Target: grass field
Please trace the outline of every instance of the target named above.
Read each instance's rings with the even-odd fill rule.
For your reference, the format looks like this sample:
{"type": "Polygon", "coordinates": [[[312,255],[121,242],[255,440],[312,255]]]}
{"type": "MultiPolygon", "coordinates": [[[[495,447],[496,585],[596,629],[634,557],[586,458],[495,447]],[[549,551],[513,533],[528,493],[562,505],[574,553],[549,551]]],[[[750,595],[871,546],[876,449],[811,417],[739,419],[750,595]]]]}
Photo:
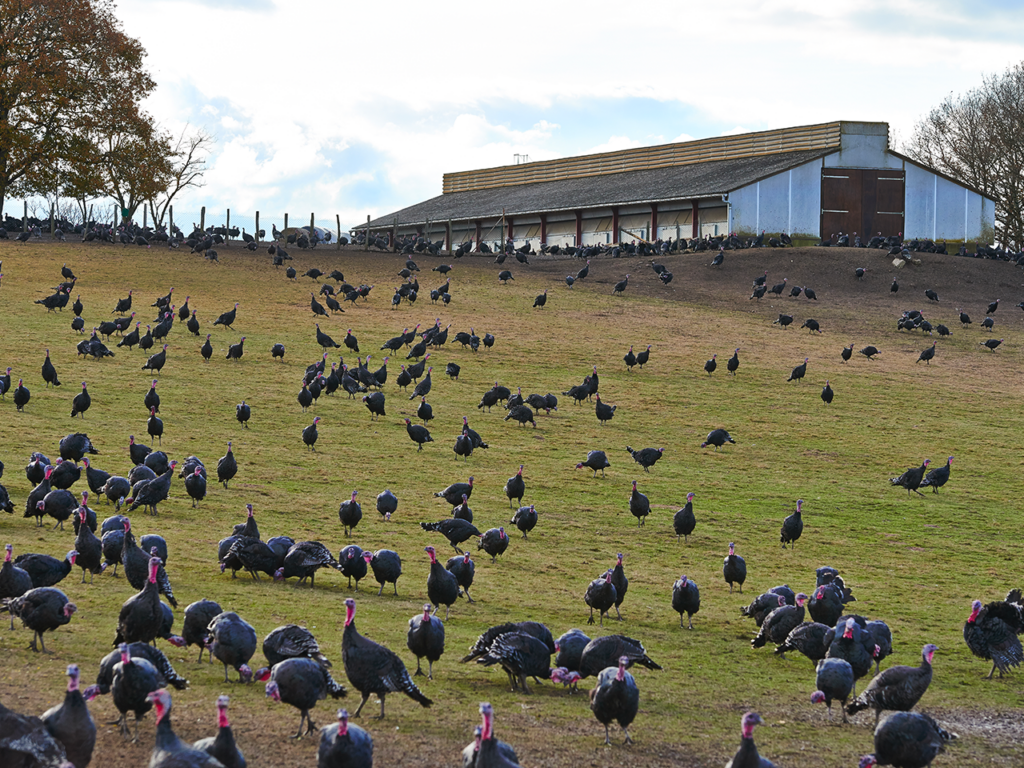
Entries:
{"type": "MultiPolygon", "coordinates": [[[[781,766],[848,766],[873,748],[868,714],[843,727],[811,703],[814,668],[796,653],[787,662],[749,643],[757,629],[738,609],[776,583],[810,592],[818,565],[838,567],[857,598],[851,610],[889,622],[895,636],[891,664],[918,664],[923,643],[938,644],[933,683],[920,705],[961,735],[936,766],[1020,765],[1024,760],[1024,671],[986,681],[989,664],[971,656],[960,635],[973,599],[996,600],[1024,580],[1020,526],[1022,324],[1022,273],[1007,264],[925,255],[923,266],[895,270],[881,252],[814,249],[730,253],[718,271],[702,255],[665,258],[676,279],[663,287],[645,262],[598,258],[588,279],[569,291],[562,278],[582,265],[564,260],[510,266],[516,280],[502,287],[490,258],[456,261],[450,307],[431,306],[427,293],[445,280],[428,271],[442,261],[420,256],[420,301],[390,308],[403,257],[332,250],[294,254],[297,271],[341,269],[350,284],[375,284],[368,300],[320,323],[339,343],[350,327],[376,369],[383,341],[418,323],[495,334],[495,348],[474,353],[452,342],[433,353],[433,441],[418,453],[402,423],[418,406],[393,384],[406,351],[388,361],[387,416],[374,423],[362,403],[339,393],[302,413],[295,399],[306,367],[321,358],[309,303],[312,280],[288,281],[265,255],[224,248],[219,266],[178,250],[0,243],[0,364],[33,391],[24,413],[16,413],[10,393],[0,404],[0,458],[16,514],[0,518],[0,534],[20,552],[67,553],[74,533],[39,529],[21,516],[29,486],[22,469],[34,449],[56,459],[61,436],[84,430],[101,451],[94,466],[127,476],[129,434],[149,444],[143,398],[152,379],[138,350],[101,361],[77,358],[70,309],[52,314],[31,302],[51,293],[65,261],[77,275],[87,329],[99,324],[130,289],[143,327],[156,316],[150,304],[173,286],[176,305],[189,296],[203,329],[197,339],[176,322],[158,388],[168,456],[198,455],[211,470],[231,440],[241,468],[227,491],[214,482],[196,511],[177,476],[157,519],[134,513],[133,529],[163,534],[171,546],[167,567],[180,607],[205,597],[241,614],[262,637],[281,623],[308,625],[344,683],[340,647],[347,581],[321,570],[315,588],[219,573],[216,545],[254,504],[262,535],[321,540],[336,553],[349,543],[397,550],[404,561],[397,597],[363,586],[357,595],[357,627],[416,665],[405,645],[407,622],[426,602],[427,543],[448,555],[447,541],[419,527],[451,511],[433,492],[473,474],[475,525],[509,527],[511,512],[501,487],[520,465],[541,521],[526,542],[513,529],[510,550],[494,564],[481,551],[471,605],[459,600],[447,625],[447,652],[421,687],[436,703],[428,710],[403,697],[389,696],[386,721],[362,720],[376,740],[377,765],[456,766],[485,700],[495,705],[497,735],[516,746],[523,766],[708,766],[725,764],[739,744],[739,717],[754,708],[768,723],[755,734],[761,753],[781,766]],[[664,672],[637,671],[642,706],[631,731],[636,744],[607,746],[585,698],[544,684],[530,696],[508,692],[502,672],[457,662],[478,634],[494,623],[529,618],[547,623],[555,637],[575,626],[593,636],[620,632],[641,640],[664,672]],[[559,394],[559,410],[523,428],[474,407],[493,382],[530,392],[559,394]],[[630,585],[621,623],[586,627],[585,585],[614,563],[623,551],[630,585]],[[955,454],[951,481],[938,493],[912,498],[887,480],[928,457],[937,465],[955,454]],[[930,366],[914,361],[934,339],[895,328],[901,310],[917,308],[953,329],[930,366]],[[599,425],[592,406],[560,395],[597,365],[602,400],[619,407],[611,423],[599,425]],[[748,300],[751,279],[767,270],[773,282],[812,286],[820,299],[748,300]],[[701,587],[702,606],[689,632],[671,609],[672,583],[685,573],[701,587]],[[749,567],[743,594],[730,594],[720,569],[731,540],[749,567]],[[794,551],[779,548],[779,526],[799,497],[804,500],[805,531],[794,551]],[[458,463],[451,449],[465,414],[490,447],[458,463]],[[676,541],[670,519],[692,490],[698,525],[688,544],[676,541]],[[350,540],[344,537],[336,509],[356,489],[365,515],[350,540]],[[607,451],[612,464],[604,479],[573,467],[593,448],[607,451]],[[643,529],[627,511],[634,478],[654,508],[643,529]],[[666,448],[648,476],[631,459],[624,446],[666,448]],[[387,486],[400,498],[398,511],[387,524],[374,510],[374,497],[387,486]],[[881,348],[880,359],[841,362],[839,350],[850,343],[881,348]],[[710,429],[722,426],[738,441],[718,452],[698,447],[710,429]],[[47,347],[64,386],[47,390],[39,373],[47,347]],[[68,417],[83,380],[94,401],[83,421],[68,417]],[[649,366],[627,373],[622,356],[653,344],[649,366]],[[299,434],[316,414],[321,417],[316,454],[306,451],[299,434]],[[991,334],[977,327],[990,300],[1003,299],[991,334]],[[213,319],[240,302],[234,331],[211,327],[213,319]],[[250,430],[240,429],[233,406],[244,398],[253,407],[250,430]],[[809,357],[806,381],[786,384],[790,369],[809,357]],[[246,336],[243,360],[224,360],[227,346],[246,336]],[[797,317],[789,331],[771,324],[782,310],[797,317]],[[198,353],[207,332],[216,352],[207,365],[198,353]],[[727,376],[724,363],[740,347],[739,375],[727,376]],[[821,322],[822,335],[796,330],[808,316],[821,322]],[[963,306],[976,323],[962,330],[953,307],[963,306]],[[829,407],[818,396],[827,378],[837,394],[829,407]],[[443,376],[449,360],[463,366],[458,382],[443,376]],[[611,288],[629,271],[627,294],[613,298],[611,288]],[[990,336],[1006,339],[994,354],[978,345],[990,336]],[[715,352],[721,365],[712,377],[702,365],[715,352]],[[276,341],[286,346],[284,363],[269,358],[276,341]],[[534,296],[548,288],[547,307],[532,310],[534,296]],[[926,287],[939,292],[938,305],[923,298],[926,287]]],[[[80,609],[68,626],[45,638],[51,656],[28,651],[29,631],[0,629],[0,702],[35,715],[63,698],[65,664],[78,662],[89,684],[114,635],[119,607],[134,590],[108,572],[83,585],[76,570],[60,586],[80,609]]],[[[192,686],[174,694],[176,731],[190,741],[215,733],[217,695],[229,693],[234,731],[252,766],[313,765],[316,739],[292,740],[299,712],[266,699],[262,685],[223,684],[223,671],[161,642],[161,647],[192,686]]],[[[93,764],[118,768],[146,763],[154,738],[149,715],[137,744],[124,744],[114,726],[102,725],[93,764]]],[[[117,717],[109,695],[90,705],[98,724],[117,717]]],[[[329,699],[312,712],[319,726],[331,721],[336,703],[329,699]]],[[[100,520],[115,511],[93,498],[100,520]]]]}

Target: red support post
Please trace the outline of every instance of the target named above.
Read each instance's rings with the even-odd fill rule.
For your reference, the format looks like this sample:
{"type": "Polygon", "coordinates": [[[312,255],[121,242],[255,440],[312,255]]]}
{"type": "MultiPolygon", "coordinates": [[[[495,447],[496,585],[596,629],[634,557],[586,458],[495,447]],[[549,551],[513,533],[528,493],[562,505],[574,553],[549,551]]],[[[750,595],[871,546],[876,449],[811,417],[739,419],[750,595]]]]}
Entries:
{"type": "Polygon", "coordinates": [[[619,210],[618,206],[612,206],[612,243],[619,243],[619,210]]]}
{"type": "Polygon", "coordinates": [[[699,221],[699,215],[698,200],[692,200],[691,203],[692,217],[691,238],[697,238],[700,236],[699,221]]]}
{"type": "Polygon", "coordinates": [[[649,241],[653,242],[657,240],[658,220],[658,207],[657,203],[650,203],[651,215],[651,228],[648,239],[649,241]]]}
{"type": "Polygon", "coordinates": [[[575,218],[576,229],[575,238],[575,246],[578,248],[582,246],[582,224],[583,220],[582,211],[575,211],[575,218]]]}
{"type": "Polygon", "coordinates": [[[542,245],[547,245],[547,218],[546,214],[540,214],[540,241],[542,245]]]}

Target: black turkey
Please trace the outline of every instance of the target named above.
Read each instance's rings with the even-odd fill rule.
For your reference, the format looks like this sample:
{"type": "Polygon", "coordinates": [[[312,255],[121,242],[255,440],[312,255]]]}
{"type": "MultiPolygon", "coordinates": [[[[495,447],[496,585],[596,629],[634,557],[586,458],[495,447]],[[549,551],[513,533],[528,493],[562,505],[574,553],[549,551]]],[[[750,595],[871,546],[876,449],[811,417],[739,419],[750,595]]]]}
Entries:
{"type": "MultiPolygon", "coordinates": [[[[41,718],[46,729],[64,748],[69,762],[76,768],[86,768],[91,761],[96,739],[96,727],[79,686],[79,668],[77,664],[72,664],[67,667],[68,682],[67,689],[63,703],[44,712],[41,718]]],[[[3,754],[3,750],[0,746],[0,758],[3,754]]]]}
{"type": "Polygon", "coordinates": [[[355,626],[355,602],[351,597],[345,600],[346,616],[342,642],[342,654],[346,674],[353,687],[362,694],[362,699],[354,717],[358,716],[371,694],[377,694],[381,703],[380,719],[384,717],[385,701],[387,693],[402,692],[425,707],[431,706],[433,702],[419,691],[399,657],[388,649],[360,635],[355,626]]]}
{"type": "Polygon", "coordinates": [[[937,646],[928,643],[922,650],[922,663],[916,667],[899,665],[891,667],[877,675],[854,701],[846,707],[846,712],[852,715],[864,709],[874,708],[876,714],[875,723],[876,729],[881,712],[885,710],[906,712],[912,709],[928,689],[932,678],[932,660],[937,646]]]}
{"type": "Polygon", "coordinates": [[[146,643],[154,641],[159,634],[163,611],[157,584],[157,577],[161,564],[160,557],[151,557],[148,564],[149,574],[142,590],[124,602],[120,611],[115,639],[113,645],[118,646],[122,643],[142,642],[146,643]]]}
{"type": "Polygon", "coordinates": [[[723,566],[723,575],[726,581],[730,586],[730,593],[732,593],[734,583],[739,585],[739,591],[742,595],[742,586],[746,578],[747,572],[745,561],[742,557],[735,554],[735,544],[730,541],[729,548],[729,555],[724,559],[723,566]]]}
{"type": "Polygon", "coordinates": [[[696,520],[693,511],[692,499],[696,495],[692,492],[688,492],[686,503],[683,508],[677,511],[673,518],[673,527],[678,539],[682,534],[684,541],[688,543],[688,535],[692,533],[696,525],[696,520]]]}
{"type": "Polygon", "coordinates": [[[417,669],[414,675],[423,675],[421,668],[421,658],[428,658],[428,679],[432,680],[432,663],[440,659],[444,652],[445,638],[445,631],[443,622],[431,616],[431,604],[425,604],[422,615],[418,614],[409,620],[409,629],[407,635],[407,648],[417,657],[417,669]]]}
{"type": "Polygon", "coordinates": [[[317,701],[326,699],[328,694],[335,699],[344,697],[346,693],[344,686],[336,682],[326,668],[309,658],[290,658],[276,664],[264,673],[260,680],[269,680],[266,685],[266,696],[276,701],[282,701],[300,710],[300,723],[298,731],[293,738],[300,738],[304,735],[313,733],[315,729],[310,713],[317,701]],[[307,730],[302,731],[304,722],[307,730]]]}
{"type": "Polygon", "coordinates": [[[780,539],[782,548],[786,548],[786,544],[792,544],[795,549],[795,543],[800,537],[803,531],[802,510],[802,500],[798,498],[796,509],[793,513],[785,518],[782,525],[780,539]]]}
{"type": "Polygon", "coordinates": [[[972,610],[963,628],[963,637],[968,647],[975,656],[994,662],[987,679],[998,669],[1000,677],[1013,666],[1017,666],[1024,662],[1024,651],[1019,637],[1024,631],[1024,601],[1019,590],[1013,590],[1007,596],[1006,600],[994,602],[984,605],[977,599],[972,604],[972,610]]]}
{"type": "Polygon", "coordinates": [[[623,655],[619,660],[617,667],[608,667],[599,674],[597,683],[590,693],[590,707],[598,721],[605,726],[606,734],[605,744],[610,744],[609,726],[614,720],[622,727],[626,743],[633,743],[627,728],[635,719],[639,706],[639,691],[633,676],[625,670],[630,661],[629,657],[623,655]]]}
{"type": "Polygon", "coordinates": [[[852,692],[855,681],[851,665],[843,659],[830,658],[823,659],[817,664],[816,681],[817,690],[813,693],[811,699],[811,703],[826,703],[830,720],[832,716],[831,706],[833,701],[839,701],[844,724],[847,721],[845,706],[846,702],[852,692]]]}
{"type": "Polygon", "coordinates": [[[149,764],[149,768],[215,768],[224,764],[205,751],[201,750],[182,742],[174,732],[171,721],[171,712],[172,706],[171,697],[167,690],[161,688],[148,694],[147,699],[156,710],[156,737],[149,764]]]}
{"type": "Polygon", "coordinates": [[[7,601],[4,607],[14,617],[20,618],[24,626],[33,631],[33,638],[28,647],[32,650],[47,653],[42,635],[47,631],[52,631],[69,623],[77,608],[60,590],[52,587],[38,587],[29,590],[20,596],[7,601]],[[38,637],[39,647],[35,644],[38,637]]]}
{"type": "Polygon", "coordinates": [[[584,648],[580,656],[579,671],[582,677],[598,676],[605,668],[616,666],[620,657],[626,655],[629,659],[629,666],[638,664],[652,670],[662,670],[661,666],[654,662],[647,654],[642,644],[638,641],[623,635],[610,635],[591,640],[584,648]]]}
{"type": "Polygon", "coordinates": [[[532,676],[539,680],[551,677],[550,657],[553,647],[529,632],[512,631],[503,633],[495,637],[484,654],[476,659],[476,663],[486,666],[500,665],[507,674],[512,691],[522,690],[523,694],[531,694],[525,678],[532,676]]]}
{"type": "Polygon", "coordinates": [[[720,428],[711,431],[707,436],[706,440],[699,447],[704,448],[710,445],[715,446],[716,451],[727,443],[735,444],[735,442],[726,430],[720,428]]]}
{"type": "Polygon", "coordinates": [[[615,604],[617,594],[616,589],[612,581],[612,571],[610,568],[603,576],[590,582],[585,592],[584,601],[590,608],[590,614],[587,624],[594,624],[593,615],[594,608],[598,610],[600,623],[603,627],[603,618],[615,604]]]}
{"type": "Polygon", "coordinates": [[[586,467],[592,469],[596,479],[596,474],[599,468],[603,477],[605,476],[604,469],[611,466],[605,452],[600,450],[589,451],[585,461],[577,464],[576,469],[586,467]]]}
{"type": "Polygon", "coordinates": [[[639,492],[637,488],[637,480],[632,481],[632,489],[629,501],[629,509],[631,514],[638,519],[638,527],[643,526],[646,518],[650,513],[650,503],[648,497],[644,494],[639,492]]]}
{"type": "Polygon", "coordinates": [[[768,641],[779,646],[784,642],[792,630],[803,622],[805,614],[804,604],[807,600],[807,595],[800,593],[795,596],[796,605],[783,605],[773,610],[765,617],[758,634],[751,642],[754,648],[763,647],[768,641]]]}
{"type": "Polygon", "coordinates": [[[864,768],[875,765],[891,765],[906,768],[924,768],[930,765],[937,755],[944,751],[945,744],[958,736],[944,730],[928,715],[916,713],[898,712],[887,717],[874,732],[875,753],[860,758],[859,767],[864,768]]]}
{"type": "Polygon", "coordinates": [[[672,601],[672,608],[680,614],[680,627],[683,628],[683,613],[687,613],[689,624],[689,629],[693,630],[692,617],[700,608],[700,597],[698,585],[684,574],[673,586],[672,601]]]}
{"type": "Polygon", "coordinates": [[[235,612],[223,612],[212,620],[208,628],[211,638],[209,649],[211,655],[219,660],[224,666],[224,682],[228,682],[228,666],[234,667],[238,672],[240,682],[249,682],[252,678],[252,671],[247,663],[255,653],[257,642],[256,630],[235,612]]]}
{"type": "Polygon", "coordinates": [[[317,768],[372,768],[373,760],[373,739],[365,730],[354,724],[350,724],[347,709],[340,709],[337,713],[337,722],[322,728],[318,750],[317,768]]]}
{"type": "Polygon", "coordinates": [[[757,713],[749,712],[743,716],[741,723],[742,728],[741,745],[730,761],[726,764],[726,768],[776,768],[773,763],[764,758],[760,757],[753,738],[754,726],[764,724],[763,720],[757,713]]]}
{"type": "MultiPolygon", "coordinates": [[[[201,661],[202,654],[208,648],[211,637],[209,626],[213,619],[223,612],[221,606],[216,602],[206,599],[202,599],[188,605],[185,609],[182,630],[182,636],[186,647],[193,645],[198,646],[200,650],[197,662],[201,661]]],[[[212,654],[208,653],[208,661],[212,664],[212,654]]]]}
{"type": "Polygon", "coordinates": [[[478,543],[478,550],[482,549],[492,557],[492,563],[496,562],[496,558],[502,554],[507,550],[509,543],[509,538],[503,526],[489,529],[480,535],[480,539],[478,543]]]}
{"type": "Polygon", "coordinates": [[[905,488],[908,492],[908,497],[911,492],[917,493],[919,496],[923,496],[918,489],[921,485],[925,476],[930,460],[925,459],[920,466],[911,468],[907,470],[899,476],[894,478],[890,478],[890,483],[894,486],[899,486],[905,488]]]}

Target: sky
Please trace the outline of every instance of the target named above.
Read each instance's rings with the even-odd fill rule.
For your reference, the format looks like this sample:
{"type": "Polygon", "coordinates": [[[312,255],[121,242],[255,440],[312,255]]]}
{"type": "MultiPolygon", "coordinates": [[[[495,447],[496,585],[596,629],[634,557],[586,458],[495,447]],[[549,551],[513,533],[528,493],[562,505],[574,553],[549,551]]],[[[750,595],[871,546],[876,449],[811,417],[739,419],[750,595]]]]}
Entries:
{"type": "Polygon", "coordinates": [[[148,50],[147,66],[159,87],[143,106],[170,132],[199,127],[214,138],[204,185],[174,202],[179,221],[205,204],[213,219],[229,207],[235,221],[258,210],[267,229],[288,211],[295,222],[316,213],[318,223],[354,225],[440,194],[443,172],[514,164],[517,152],[533,161],[639,146],[840,120],[887,121],[897,141],[909,139],[916,121],[950,94],[958,94],[1024,60],[1024,19],[1018,0],[959,1],[955,0],[795,0],[708,2],[537,2],[506,3],[302,0],[119,0],[116,11],[126,31],[148,50]]]}

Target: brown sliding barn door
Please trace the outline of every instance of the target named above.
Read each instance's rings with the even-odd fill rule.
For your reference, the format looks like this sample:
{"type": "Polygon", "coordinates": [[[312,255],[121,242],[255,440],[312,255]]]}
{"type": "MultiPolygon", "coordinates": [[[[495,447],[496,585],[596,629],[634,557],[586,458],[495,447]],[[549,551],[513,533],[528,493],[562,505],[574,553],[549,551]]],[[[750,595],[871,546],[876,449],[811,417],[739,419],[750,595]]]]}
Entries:
{"type": "Polygon", "coordinates": [[[821,183],[821,233],[823,237],[841,232],[850,235],[857,232],[865,242],[879,230],[885,237],[903,231],[905,178],[903,171],[823,168],[821,183]]]}

